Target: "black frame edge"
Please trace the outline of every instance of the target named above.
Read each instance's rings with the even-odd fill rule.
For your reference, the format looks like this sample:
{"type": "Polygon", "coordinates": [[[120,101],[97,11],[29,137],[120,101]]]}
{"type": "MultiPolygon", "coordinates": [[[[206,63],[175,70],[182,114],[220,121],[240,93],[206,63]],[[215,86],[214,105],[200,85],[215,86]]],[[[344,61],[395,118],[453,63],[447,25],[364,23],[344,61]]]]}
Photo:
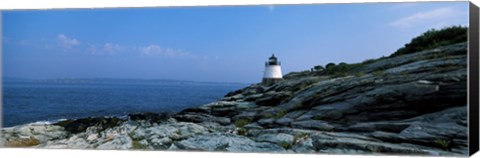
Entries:
{"type": "Polygon", "coordinates": [[[468,74],[469,74],[468,80],[469,80],[469,106],[468,112],[469,120],[468,124],[469,132],[468,136],[469,146],[469,154],[470,156],[476,153],[479,149],[479,8],[474,4],[470,1],[469,8],[469,29],[468,42],[469,70],[468,74]]]}

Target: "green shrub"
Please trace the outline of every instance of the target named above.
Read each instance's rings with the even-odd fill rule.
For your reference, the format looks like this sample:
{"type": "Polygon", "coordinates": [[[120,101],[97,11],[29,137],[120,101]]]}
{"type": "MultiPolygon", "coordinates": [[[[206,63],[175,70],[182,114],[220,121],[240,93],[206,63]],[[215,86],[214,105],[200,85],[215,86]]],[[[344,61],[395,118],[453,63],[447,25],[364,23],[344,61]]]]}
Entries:
{"type": "Polygon", "coordinates": [[[281,110],[277,112],[274,116],[274,118],[279,118],[283,117],[286,113],[286,111],[285,110],[281,110]]]}
{"type": "Polygon", "coordinates": [[[245,119],[240,119],[234,122],[234,125],[237,127],[243,127],[248,124],[252,122],[251,121],[250,119],[243,118],[245,119]]]}
{"type": "Polygon", "coordinates": [[[376,62],[378,60],[376,59],[368,59],[360,63],[364,65],[376,62]]]}
{"type": "Polygon", "coordinates": [[[325,72],[327,75],[331,75],[334,77],[343,77],[352,74],[351,71],[361,65],[358,63],[352,64],[348,64],[344,62],[342,62],[337,65],[336,65],[332,63],[327,64],[327,69],[326,67],[325,72]]]}
{"type": "Polygon", "coordinates": [[[439,30],[432,29],[412,39],[410,43],[405,44],[405,46],[399,49],[390,56],[395,56],[407,54],[416,52],[435,48],[439,47],[453,44],[467,41],[468,28],[460,26],[454,26],[445,28],[439,30]]]}
{"type": "Polygon", "coordinates": [[[240,135],[247,135],[248,131],[247,129],[243,128],[238,128],[237,130],[237,134],[240,135]]]}
{"type": "Polygon", "coordinates": [[[385,73],[381,70],[377,70],[377,71],[372,72],[372,75],[377,77],[382,75],[385,73]]]}
{"type": "Polygon", "coordinates": [[[437,140],[436,139],[435,144],[437,144],[437,146],[443,149],[449,149],[451,142],[450,140],[437,140]]]}

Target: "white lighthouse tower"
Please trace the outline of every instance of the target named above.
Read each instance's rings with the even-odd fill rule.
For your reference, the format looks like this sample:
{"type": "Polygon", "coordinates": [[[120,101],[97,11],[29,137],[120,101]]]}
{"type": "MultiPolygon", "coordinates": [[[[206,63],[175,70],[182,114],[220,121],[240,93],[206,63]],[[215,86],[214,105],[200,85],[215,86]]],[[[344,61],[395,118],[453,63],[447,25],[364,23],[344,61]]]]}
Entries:
{"type": "Polygon", "coordinates": [[[283,78],[282,74],[281,69],[280,63],[274,55],[273,53],[272,55],[269,59],[265,64],[265,69],[263,78],[262,83],[264,85],[270,85],[282,80],[283,78]]]}

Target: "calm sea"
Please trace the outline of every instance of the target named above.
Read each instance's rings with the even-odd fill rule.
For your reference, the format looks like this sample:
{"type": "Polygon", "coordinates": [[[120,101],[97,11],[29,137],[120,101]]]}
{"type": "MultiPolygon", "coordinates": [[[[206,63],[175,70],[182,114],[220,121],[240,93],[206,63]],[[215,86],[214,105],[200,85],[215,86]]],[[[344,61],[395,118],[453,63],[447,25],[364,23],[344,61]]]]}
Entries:
{"type": "Polygon", "coordinates": [[[63,80],[51,80],[49,81],[4,81],[3,86],[3,126],[8,127],[16,125],[40,121],[55,121],[61,119],[80,118],[94,116],[124,116],[129,113],[152,112],[177,112],[185,108],[194,107],[221,99],[227,93],[249,85],[245,84],[191,82],[163,80],[158,81],[146,80],[63,80]]]}

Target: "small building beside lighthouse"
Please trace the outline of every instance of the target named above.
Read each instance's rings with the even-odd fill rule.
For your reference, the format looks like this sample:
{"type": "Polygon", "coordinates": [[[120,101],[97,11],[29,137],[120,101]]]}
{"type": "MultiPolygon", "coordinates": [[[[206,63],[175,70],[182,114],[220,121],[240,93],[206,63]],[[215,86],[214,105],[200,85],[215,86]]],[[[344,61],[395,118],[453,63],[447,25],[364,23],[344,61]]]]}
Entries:
{"type": "Polygon", "coordinates": [[[272,55],[265,64],[265,69],[263,78],[262,83],[264,85],[271,85],[279,81],[283,80],[283,77],[281,69],[281,64],[275,56],[273,53],[272,55]]]}

